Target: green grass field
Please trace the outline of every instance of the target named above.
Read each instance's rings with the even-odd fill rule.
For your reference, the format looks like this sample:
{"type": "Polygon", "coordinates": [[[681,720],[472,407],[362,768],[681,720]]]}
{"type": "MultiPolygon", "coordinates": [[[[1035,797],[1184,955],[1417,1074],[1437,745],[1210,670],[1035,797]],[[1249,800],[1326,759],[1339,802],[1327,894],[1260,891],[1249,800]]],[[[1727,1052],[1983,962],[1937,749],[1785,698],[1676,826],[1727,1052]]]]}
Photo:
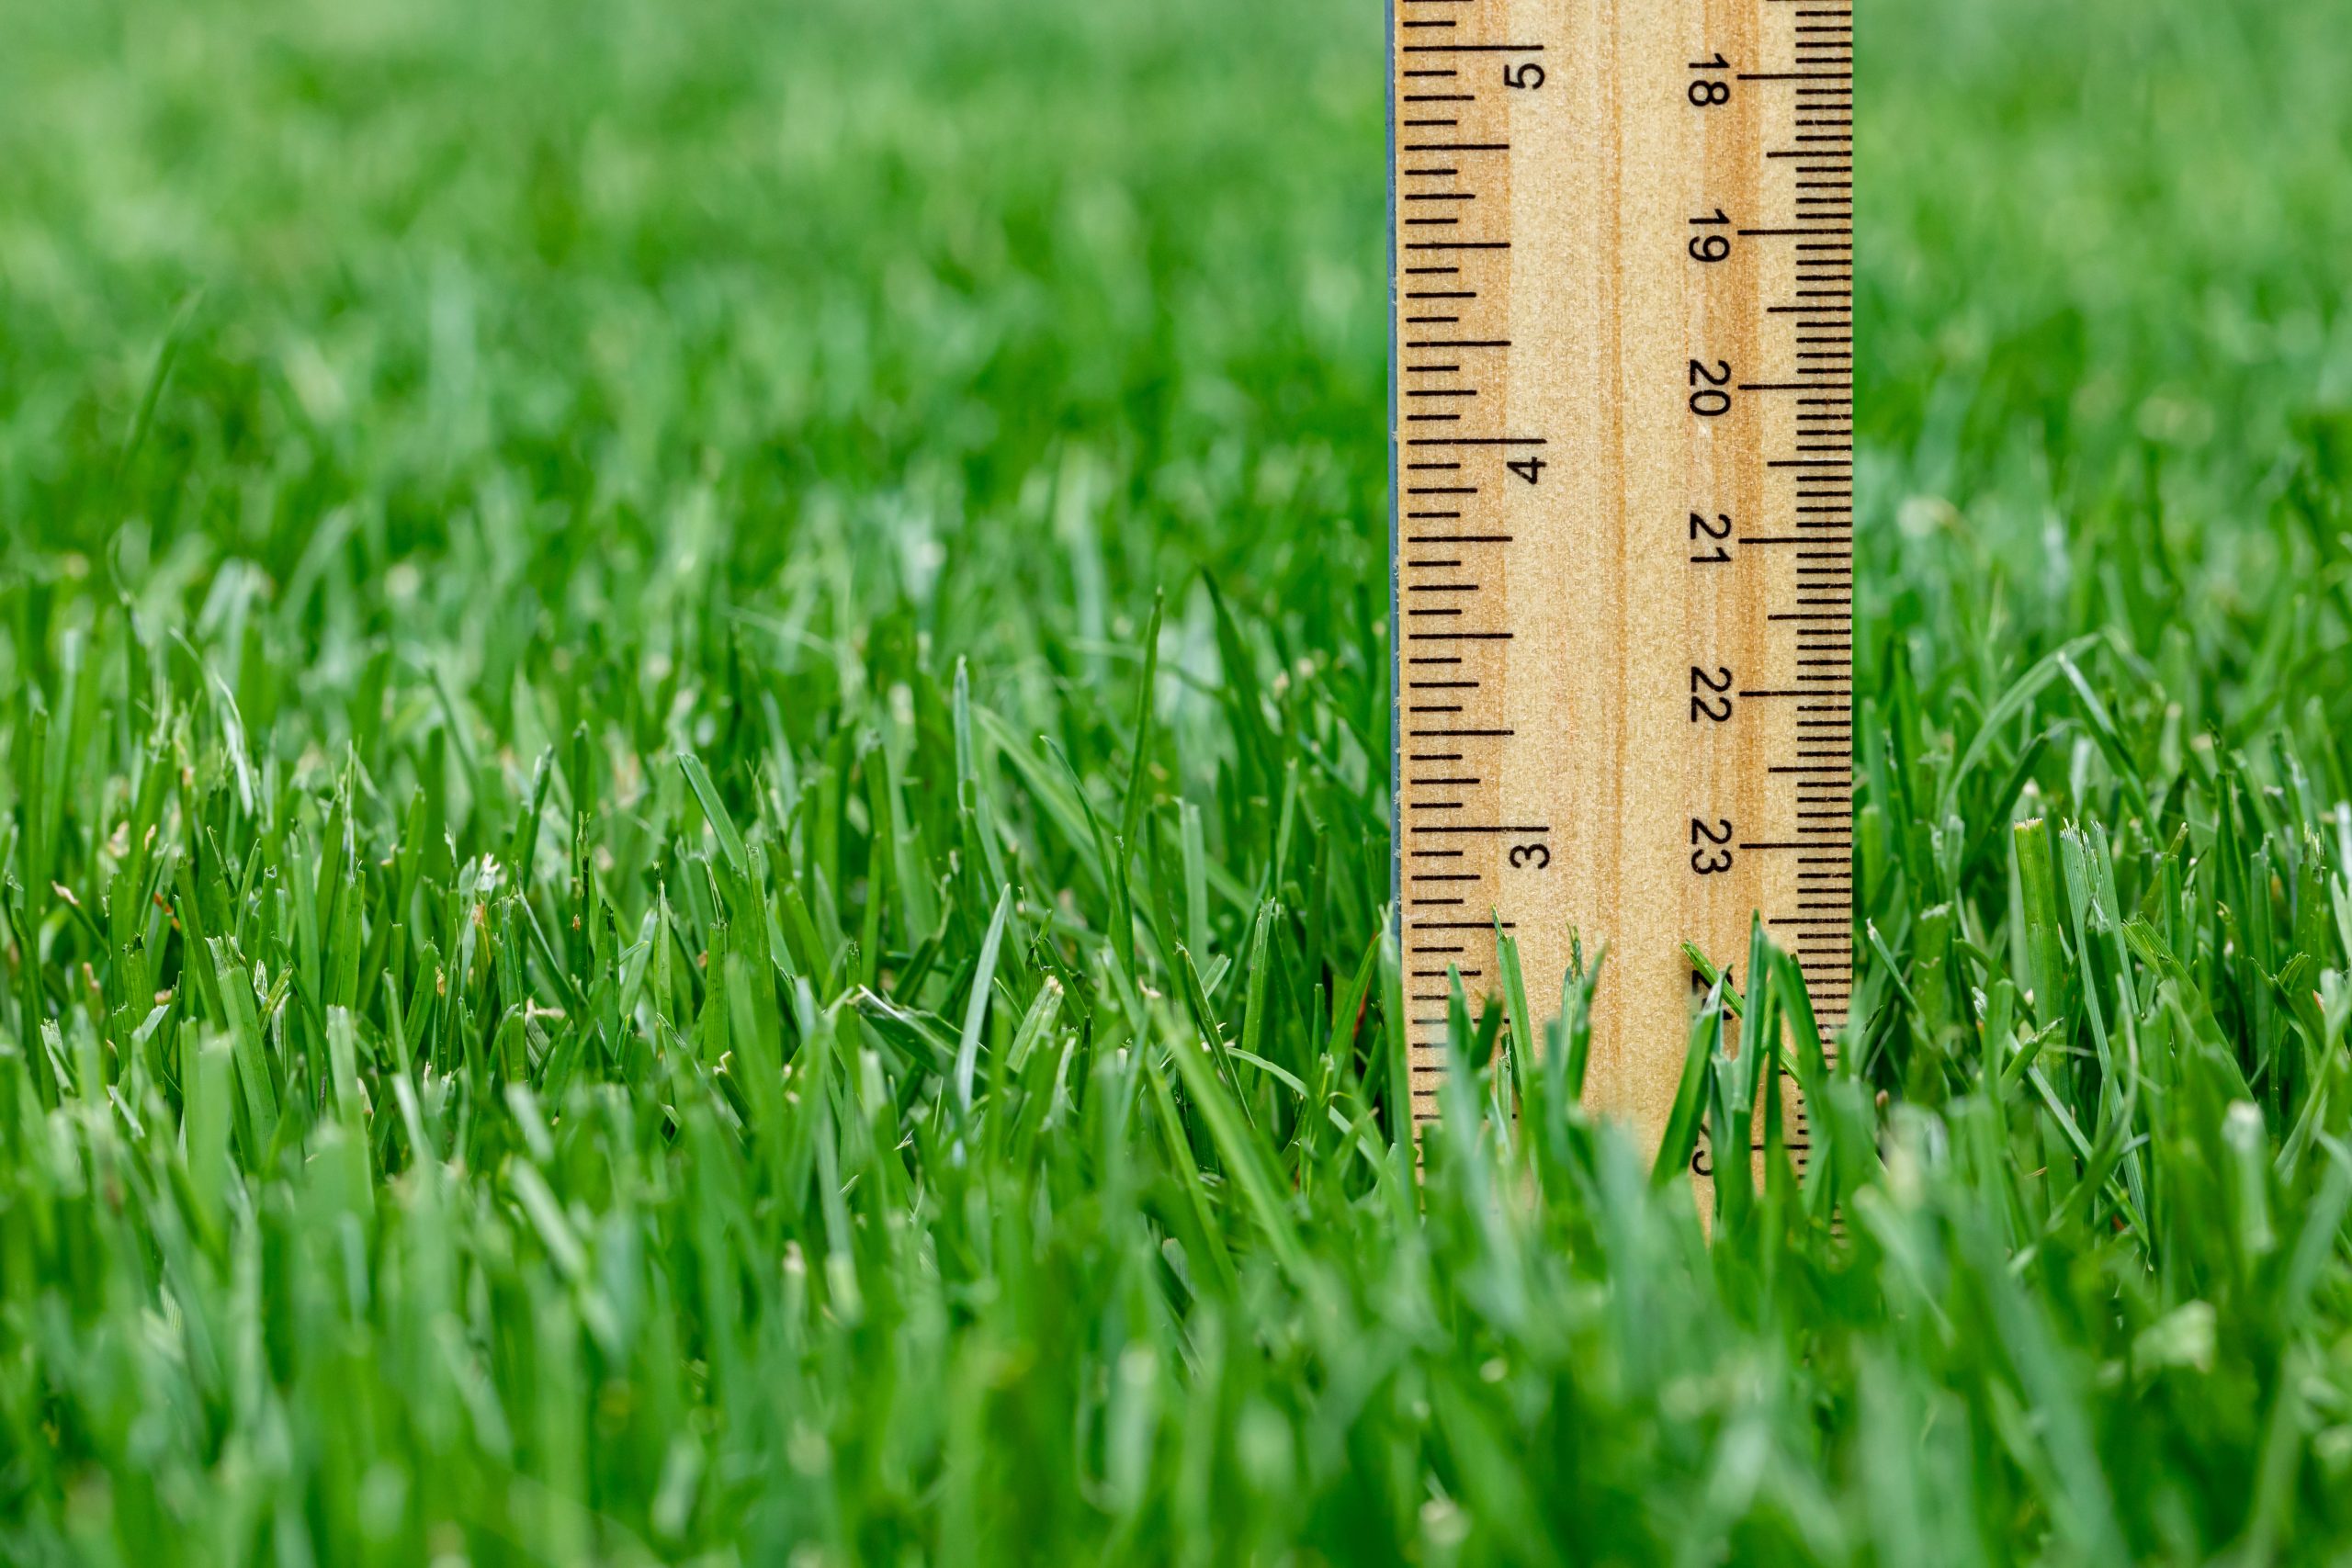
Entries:
{"type": "MultiPolygon", "coordinates": [[[[29,0],[8,10],[0,82],[0,1561],[14,1563],[1858,1563],[2341,1562],[2352,1535],[2352,323],[2342,292],[2352,243],[2352,35],[2333,0],[1866,0],[1861,16],[1859,1021],[1830,1078],[1794,1020],[1822,1144],[1809,1178],[1726,1183],[1709,1242],[1689,1195],[1573,1104],[1583,990],[1507,998],[1541,1057],[1472,1028],[1421,1170],[1397,1137],[1396,963],[1379,940],[1388,884],[1383,61],[1376,5],[1226,0],[29,0]]],[[[1737,1115],[1765,1051],[1694,1066],[1690,1111],[1737,1115]]],[[[1758,1047],[1792,1010],[1770,955],[1730,1031],[1758,1047]]]]}

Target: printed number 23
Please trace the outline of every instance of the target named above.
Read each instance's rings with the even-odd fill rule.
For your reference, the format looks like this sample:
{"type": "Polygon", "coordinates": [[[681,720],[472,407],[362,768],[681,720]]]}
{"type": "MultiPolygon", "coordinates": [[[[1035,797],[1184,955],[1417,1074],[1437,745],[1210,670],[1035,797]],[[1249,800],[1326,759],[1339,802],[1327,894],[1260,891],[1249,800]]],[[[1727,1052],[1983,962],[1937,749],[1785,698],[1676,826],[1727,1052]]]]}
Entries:
{"type": "Polygon", "coordinates": [[[1730,871],[1734,863],[1734,856],[1731,849],[1710,847],[1728,845],[1734,834],[1734,826],[1730,818],[1721,818],[1712,827],[1703,818],[1692,818],[1690,821],[1690,843],[1695,846],[1690,858],[1693,872],[1703,876],[1730,871]]]}

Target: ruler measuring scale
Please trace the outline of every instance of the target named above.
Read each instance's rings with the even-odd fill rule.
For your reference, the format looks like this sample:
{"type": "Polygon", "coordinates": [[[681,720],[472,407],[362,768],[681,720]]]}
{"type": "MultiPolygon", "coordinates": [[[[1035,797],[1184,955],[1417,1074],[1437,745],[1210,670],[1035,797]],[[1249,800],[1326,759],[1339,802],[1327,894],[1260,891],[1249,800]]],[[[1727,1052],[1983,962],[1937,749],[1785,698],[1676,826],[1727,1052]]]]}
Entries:
{"type": "Polygon", "coordinates": [[[1694,1000],[1686,939],[1724,966],[1744,969],[1752,916],[1800,958],[1825,1036],[1844,1021],[1851,987],[1852,29],[1849,0],[1391,0],[1393,240],[1392,423],[1397,884],[1417,1118],[1434,1114],[1444,1063],[1446,975],[1457,966],[1474,998],[1493,985],[1496,919],[1519,942],[1531,998],[1544,1008],[1566,967],[1569,930],[1607,945],[1587,1096],[1657,1143],[1676,1094],[1694,1000]]]}

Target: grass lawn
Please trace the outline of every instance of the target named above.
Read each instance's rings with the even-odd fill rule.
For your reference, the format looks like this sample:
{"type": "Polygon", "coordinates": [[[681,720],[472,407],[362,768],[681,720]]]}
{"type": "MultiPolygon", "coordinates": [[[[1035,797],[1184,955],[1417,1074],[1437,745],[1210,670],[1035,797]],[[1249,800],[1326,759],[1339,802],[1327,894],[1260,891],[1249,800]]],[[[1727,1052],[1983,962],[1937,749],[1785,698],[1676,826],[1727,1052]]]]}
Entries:
{"type": "MultiPolygon", "coordinates": [[[[1724,1184],[1710,1241],[1687,1191],[1573,1104],[1584,982],[1511,1002],[1542,1056],[1464,1025],[1449,1118],[1417,1161],[1392,1112],[1400,1052],[1388,897],[1383,50],[1376,5],[1131,0],[25,0],[8,10],[0,76],[0,1562],[185,1563],[1988,1563],[2341,1560],[2352,1539],[2352,39],[2336,0],[1867,0],[1861,10],[1857,1022],[1815,1103],[1814,1172],[1724,1184]]],[[[1719,1117],[1756,1091],[1758,1048],[1694,1065],[1690,1110],[1719,1117]]],[[[1773,980],[1737,1003],[1753,1048],[1789,998],[1773,980]]]]}

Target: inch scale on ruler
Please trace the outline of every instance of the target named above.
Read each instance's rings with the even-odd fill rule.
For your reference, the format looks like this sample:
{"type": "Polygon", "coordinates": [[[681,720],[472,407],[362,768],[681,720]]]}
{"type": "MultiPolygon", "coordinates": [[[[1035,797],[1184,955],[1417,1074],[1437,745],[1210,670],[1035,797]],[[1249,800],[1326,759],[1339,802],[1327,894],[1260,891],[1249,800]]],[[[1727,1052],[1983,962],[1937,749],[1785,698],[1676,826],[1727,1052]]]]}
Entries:
{"type": "Polygon", "coordinates": [[[1657,1143],[1678,1086],[1694,998],[1686,939],[1727,967],[1744,968],[1753,914],[1801,959],[1825,1035],[1844,1021],[1851,986],[1852,249],[1852,7],[1843,0],[1392,0],[1392,443],[1397,883],[1417,1116],[1433,1115],[1442,1075],[1448,970],[1457,966],[1474,997],[1492,987],[1496,919],[1519,941],[1532,1000],[1555,996],[1572,928],[1610,951],[1597,1002],[1588,1096],[1657,1143]]]}

